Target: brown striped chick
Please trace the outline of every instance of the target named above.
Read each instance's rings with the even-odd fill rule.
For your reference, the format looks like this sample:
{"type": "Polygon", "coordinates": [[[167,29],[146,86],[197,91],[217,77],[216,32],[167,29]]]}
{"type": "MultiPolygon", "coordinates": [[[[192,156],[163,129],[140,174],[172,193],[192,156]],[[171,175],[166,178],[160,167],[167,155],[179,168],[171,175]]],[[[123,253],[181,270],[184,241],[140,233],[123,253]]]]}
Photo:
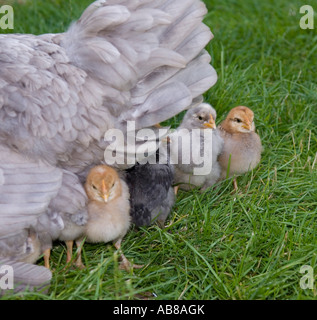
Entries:
{"type": "MultiPolygon", "coordinates": [[[[131,268],[131,264],[121,251],[121,241],[128,231],[130,227],[131,219],[130,214],[129,191],[127,184],[123,180],[119,178],[118,173],[111,167],[104,165],[100,165],[91,169],[87,177],[85,185],[85,189],[89,200],[88,205],[88,220],[84,232],[86,237],[86,241],[94,243],[113,241],[117,250],[120,250],[121,262],[120,267],[129,271],[131,268]]],[[[134,268],[138,268],[143,267],[138,265],[133,265],[134,268]]]]}
{"type": "MultiPolygon", "coordinates": [[[[218,158],[219,163],[221,167],[221,179],[225,179],[227,177],[243,174],[255,168],[258,164],[260,162],[262,149],[261,141],[259,135],[255,133],[254,114],[252,110],[244,106],[237,106],[230,111],[226,118],[218,127],[220,133],[224,141],[223,149],[218,158]]],[[[234,187],[237,191],[237,185],[236,178],[234,178],[234,187]]]]}

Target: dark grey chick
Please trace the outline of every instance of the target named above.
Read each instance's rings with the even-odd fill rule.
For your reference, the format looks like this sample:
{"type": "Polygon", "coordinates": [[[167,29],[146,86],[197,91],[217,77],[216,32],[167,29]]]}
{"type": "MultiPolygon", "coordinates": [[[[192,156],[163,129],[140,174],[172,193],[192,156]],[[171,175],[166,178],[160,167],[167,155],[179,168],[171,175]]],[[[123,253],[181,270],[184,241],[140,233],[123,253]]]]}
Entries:
{"type": "Polygon", "coordinates": [[[167,149],[162,145],[147,163],[143,164],[138,163],[133,167],[125,171],[125,179],[129,187],[132,222],[137,226],[147,226],[156,221],[162,229],[166,219],[171,211],[175,201],[175,197],[172,185],[174,178],[174,167],[171,165],[167,156],[167,149]]]}

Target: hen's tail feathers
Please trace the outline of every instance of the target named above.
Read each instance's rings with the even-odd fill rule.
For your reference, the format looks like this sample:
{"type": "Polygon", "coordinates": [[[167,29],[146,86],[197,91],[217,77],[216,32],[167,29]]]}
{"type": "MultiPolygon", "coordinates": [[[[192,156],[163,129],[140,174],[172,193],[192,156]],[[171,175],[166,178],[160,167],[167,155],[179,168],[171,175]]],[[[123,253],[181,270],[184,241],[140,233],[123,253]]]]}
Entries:
{"type": "Polygon", "coordinates": [[[61,44],[66,50],[71,61],[104,84],[105,107],[119,115],[122,124],[129,120],[136,120],[136,129],[151,126],[168,119],[197,102],[203,93],[217,82],[217,75],[210,63],[210,56],[204,49],[213,36],[208,27],[201,22],[207,11],[203,2],[199,0],[159,0],[155,1],[143,0],[109,0],[95,2],[86,9],[79,20],[70,27],[61,44]]]}
{"type": "Polygon", "coordinates": [[[1,259],[0,264],[0,273],[2,276],[1,281],[0,292],[0,296],[7,295],[14,293],[19,293],[25,291],[35,291],[43,293],[47,293],[49,288],[52,275],[51,271],[44,267],[26,263],[14,261],[9,259],[1,259]]]}

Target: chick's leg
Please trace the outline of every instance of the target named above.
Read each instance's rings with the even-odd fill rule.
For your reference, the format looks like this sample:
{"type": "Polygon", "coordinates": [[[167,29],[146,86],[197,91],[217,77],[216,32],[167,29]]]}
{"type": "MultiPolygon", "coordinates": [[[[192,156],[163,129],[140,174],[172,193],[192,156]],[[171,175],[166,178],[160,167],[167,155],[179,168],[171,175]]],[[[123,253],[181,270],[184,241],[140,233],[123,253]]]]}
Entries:
{"type": "Polygon", "coordinates": [[[50,263],[49,261],[50,257],[50,253],[51,249],[49,248],[45,250],[44,249],[43,255],[44,253],[44,266],[48,269],[50,269],[50,263]]]}
{"type": "Polygon", "coordinates": [[[75,263],[76,267],[78,267],[80,269],[84,269],[85,267],[85,266],[82,261],[81,250],[82,252],[82,247],[84,243],[84,239],[79,239],[74,242],[76,242],[77,250],[77,257],[75,263]]]}
{"type": "Polygon", "coordinates": [[[72,256],[73,245],[73,241],[71,239],[70,241],[66,241],[67,253],[66,251],[67,257],[66,262],[67,264],[71,262],[72,256]]]}
{"type": "Polygon", "coordinates": [[[121,244],[122,240],[120,237],[114,244],[115,248],[119,251],[120,251],[120,255],[121,261],[119,268],[122,269],[126,270],[128,273],[131,269],[132,268],[137,268],[135,269],[141,268],[144,266],[142,265],[138,265],[134,264],[132,265],[128,259],[125,256],[122,252],[121,248],[121,244]]]}
{"type": "Polygon", "coordinates": [[[237,191],[238,189],[237,180],[236,176],[233,180],[233,182],[234,190],[237,191]]]}
{"type": "Polygon", "coordinates": [[[158,219],[157,222],[158,226],[162,229],[166,228],[165,227],[165,219],[158,219]]]}

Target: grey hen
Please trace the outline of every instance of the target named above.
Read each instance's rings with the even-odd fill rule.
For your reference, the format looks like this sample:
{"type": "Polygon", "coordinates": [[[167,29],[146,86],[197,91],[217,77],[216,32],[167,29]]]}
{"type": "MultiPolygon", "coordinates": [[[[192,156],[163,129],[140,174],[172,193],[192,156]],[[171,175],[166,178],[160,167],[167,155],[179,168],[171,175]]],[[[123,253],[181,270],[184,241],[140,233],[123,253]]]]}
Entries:
{"type": "MultiPolygon", "coordinates": [[[[210,63],[210,55],[203,49],[212,37],[211,30],[201,22],[207,9],[200,0],[108,0],[94,2],[86,9],[78,21],[72,24],[67,32],[59,34],[31,35],[14,34],[0,35],[0,259],[2,246],[7,246],[14,238],[23,236],[26,229],[37,226],[39,218],[50,210],[58,213],[63,211],[66,200],[60,197],[65,171],[75,175],[74,193],[66,197],[70,200],[84,192],[81,184],[88,169],[104,160],[105,150],[110,143],[102,138],[109,129],[118,129],[125,133],[127,121],[134,121],[136,130],[156,124],[169,118],[199,101],[202,93],[209,89],[218,79],[210,63]]],[[[79,206],[72,206],[66,213],[70,215],[87,208],[80,195],[79,206]]]]}

